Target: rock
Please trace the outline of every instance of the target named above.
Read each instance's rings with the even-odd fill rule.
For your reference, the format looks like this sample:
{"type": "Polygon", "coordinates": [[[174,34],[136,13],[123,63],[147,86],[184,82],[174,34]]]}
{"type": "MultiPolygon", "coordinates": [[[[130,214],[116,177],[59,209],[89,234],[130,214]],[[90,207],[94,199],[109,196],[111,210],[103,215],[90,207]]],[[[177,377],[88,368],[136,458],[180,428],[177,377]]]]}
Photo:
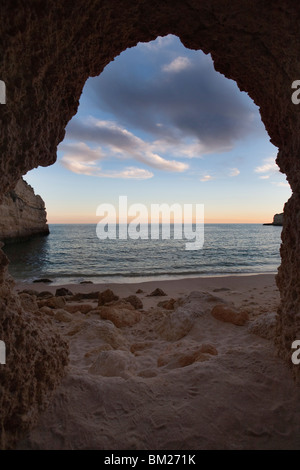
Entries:
{"type": "Polygon", "coordinates": [[[220,321],[227,322],[231,323],[238,326],[243,326],[249,319],[249,315],[245,312],[240,312],[236,311],[229,307],[225,305],[217,305],[212,308],[211,314],[214,318],[220,321]]]}
{"type": "Polygon", "coordinates": [[[147,341],[143,342],[133,343],[130,347],[130,351],[132,354],[139,355],[140,352],[146,350],[144,349],[148,349],[153,346],[153,342],[151,341],[147,341]]]}
{"type": "Polygon", "coordinates": [[[265,339],[274,340],[276,333],[276,326],[277,314],[274,312],[268,312],[270,313],[263,314],[258,317],[252,322],[249,325],[248,329],[250,333],[255,334],[265,339]]]}
{"type": "Polygon", "coordinates": [[[69,289],[65,288],[58,288],[56,291],[55,296],[73,296],[73,294],[69,289]]]}
{"type": "Polygon", "coordinates": [[[157,363],[158,367],[166,366],[171,369],[185,367],[194,363],[195,362],[201,362],[205,361],[209,359],[209,355],[218,355],[217,349],[213,346],[209,344],[204,344],[200,345],[187,342],[188,341],[184,341],[171,344],[162,352],[158,358],[157,363]]]}
{"type": "Polygon", "coordinates": [[[54,310],[46,306],[44,306],[39,309],[39,311],[43,314],[45,314],[49,316],[53,317],[55,313],[54,310]]]}
{"type": "Polygon", "coordinates": [[[38,296],[39,292],[35,290],[29,289],[25,289],[21,291],[20,290],[19,294],[26,293],[26,294],[38,296]]]}
{"type": "Polygon", "coordinates": [[[144,378],[152,378],[157,376],[157,372],[155,370],[149,369],[143,369],[137,373],[138,376],[144,378]]]}
{"type": "Polygon", "coordinates": [[[63,309],[57,309],[54,315],[55,320],[62,322],[69,322],[72,320],[72,316],[70,313],[63,309]]]}
{"type": "Polygon", "coordinates": [[[268,225],[279,226],[283,226],[283,219],[284,213],[278,213],[280,214],[275,214],[273,218],[273,222],[271,223],[265,223],[262,225],[268,225]]]}
{"type": "Polygon", "coordinates": [[[34,283],[52,283],[53,281],[49,279],[45,278],[40,278],[42,279],[37,279],[32,282],[34,283]]]}
{"type": "Polygon", "coordinates": [[[25,311],[36,312],[39,308],[35,295],[30,295],[26,293],[20,293],[19,296],[21,303],[21,304],[25,311]]]}
{"type": "Polygon", "coordinates": [[[179,308],[172,313],[164,316],[156,328],[157,333],[164,339],[168,341],[177,341],[187,335],[193,326],[195,321],[195,315],[189,311],[188,311],[183,308],[179,308]]]}
{"type": "Polygon", "coordinates": [[[84,357],[88,358],[95,355],[96,354],[98,354],[103,351],[109,351],[113,349],[110,344],[103,344],[102,346],[95,348],[91,350],[86,353],[85,353],[84,357]]]}
{"type": "Polygon", "coordinates": [[[37,297],[40,299],[45,299],[52,298],[54,294],[49,291],[42,291],[37,294],[37,297]]]}
{"type": "Polygon", "coordinates": [[[97,290],[96,292],[84,293],[78,293],[74,294],[72,298],[69,300],[73,301],[77,301],[89,299],[98,299],[99,295],[99,293],[97,290]]]}
{"type": "Polygon", "coordinates": [[[39,300],[38,303],[39,308],[46,306],[53,309],[64,308],[66,302],[64,298],[65,297],[58,297],[52,296],[51,298],[47,298],[42,300],[39,300]]]}
{"type": "Polygon", "coordinates": [[[119,304],[120,305],[107,306],[103,306],[98,309],[99,314],[102,319],[110,320],[116,327],[120,328],[133,325],[137,323],[141,320],[141,314],[136,310],[134,310],[130,304],[125,305],[119,304]],[[130,306],[130,308],[127,307],[130,306]]]}
{"type": "Polygon", "coordinates": [[[95,375],[100,375],[106,377],[120,377],[127,378],[136,370],[136,366],[134,356],[130,353],[126,351],[114,350],[109,351],[102,351],[98,356],[92,365],[89,369],[89,373],[95,375]]]}
{"type": "Polygon", "coordinates": [[[162,301],[158,303],[158,307],[161,307],[167,310],[174,310],[176,302],[176,300],[172,298],[171,299],[164,301],[162,301]]]}
{"type": "Polygon", "coordinates": [[[120,298],[114,294],[111,289],[106,289],[106,290],[98,294],[98,305],[101,306],[111,302],[120,298]]]}
{"type": "Polygon", "coordinates": [[[156,288],[153,292],[147,295],[147,297],[154,296],[165,296],[167,295],[162,289],[158,288],[156,288]]]}
{"type": "Polygon", "coordinates": [[[91,281],[81,281],[80,284],[93,284],[93,282],[91,281]]]}
{"type": "Polygon", "coordinates": [[[101,319],[93,320],[95,319],[87,321],[80,322],[80,325],[75,324],[71,331],[77,330],[75,334],[82,334],[85,341],[89,341],[91,342],[96,340],[97,344],[97,348],[104,344],[109,344],[114,349],[126,349],[126,340],[119,329],[110,321],[101,319]]]}
{"type": "Polygon", "coordinates": [[[124,300],[129,303],[136,309],[142,310],[143,308],[143,304],[141,300],[135,295],[131,295],[127,297],[124,300]]]}
{"type": "Polygon", "coordinates": [[[144,292],[142,289],[137,289],[136,294],[140,294],[144,292]]]}
{"type": "Polygon", "coordinates": [[[67,305],[64,307],[67,312],[74,313],[79,312],[83,314],[87,314],[89,312],[94,308],[92,305],[88,304],[74,304],[70,305],[67,305]]]}
{"type": "Polygon", "coordinates": [[[41,197],[35,194],[33,188],[21,178],[18,182],[14,189],[6,193],[0,206],[0,240],[6,243],[18,242],[38,235],[49,235],[49,229],[47,223],[45,205],[41,197]]]}

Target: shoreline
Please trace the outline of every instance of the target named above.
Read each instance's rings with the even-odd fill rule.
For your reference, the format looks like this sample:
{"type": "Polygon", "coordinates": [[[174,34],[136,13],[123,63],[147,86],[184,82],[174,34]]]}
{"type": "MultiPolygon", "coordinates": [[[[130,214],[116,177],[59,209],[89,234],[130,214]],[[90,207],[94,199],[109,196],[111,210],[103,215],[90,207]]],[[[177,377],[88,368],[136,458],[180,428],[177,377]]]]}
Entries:
{"type": "Polygon", "coordinates": [[[54,287],[74,286],[74,288],[77,286],[111,286],[123,284],[130,286],[130,285],[134,285],[150,283],[179,282],[188,280],[192,281],[190,282],[208,279],[233,279],[259,277],[269,276],[275,278],[278,271],[272,272],[250,273],[241,273],[213,274],[193,275],[195,274],[188,275],[160,276],[131,277],[126,276],[122,277],[117,276],[110,279],[105,278],[100,281],[92,277],[82,280],[70,281],[70,278],[59,278],[59,277],[52,279],[49,277],[45,277],[52,282],[38,282],[34,279],[28,280],[18,280],[12,276],[16,285],[25,286],[31,285],[35,286],[54,287]]]}

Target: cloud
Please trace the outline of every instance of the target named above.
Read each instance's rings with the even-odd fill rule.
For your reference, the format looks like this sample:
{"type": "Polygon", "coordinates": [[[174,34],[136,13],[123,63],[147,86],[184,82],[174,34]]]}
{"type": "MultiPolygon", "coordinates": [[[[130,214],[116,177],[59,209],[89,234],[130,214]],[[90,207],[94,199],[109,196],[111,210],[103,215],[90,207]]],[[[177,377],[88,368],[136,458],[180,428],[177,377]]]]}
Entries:
{"type": "Polygon", "coordinates": [[[270,177],[270,175],[263,175],[259,176],[259,179],[269,179],[270,177]]]}
{"type": "Polygon", "coordinates": [[[173,73],[177,73],[188,68],[192,66],[191,60],[186,57],[183,57],[179,56],[170,63],[162,67],[162,71],[164,72],[173,73]]]}
{"type": "Polygon", "coordinates": [[[271,183],[279,187],[285,187],[290,188],[290,186],[288,182],[273,182],[271,183]]]}
{"type": "Polygon", "coordinates": [[[167,36],[147,45],[141,44],[135,48],[129,49],[108,65],[100,76],[89,80],[86,86],[86,91],[94,108],[108,116],[124,129],[128,129],[136,135],[146,136],[148,142],[160,142],[170,149],[183,148],[187,140],[191,146],[186,158],[198,157],[214,152],[227,152],[240,140],[252,133],[259,134],[265,132],[257,112],[257,108],[238,89],[236,84],[215,71],[211,58],[201,52],[185,49],[178,39],[167,36]]]}
{"type": "Polygon", "coordinates": [[[230,178],[231,177],[235,177],[239,175],[240,174],[240,170],[236,168],[232,168],[229,173],[230,178]]]}
{"type": "MultiPolygon", "coordinates": [[[[101,147],[101,155],[106,158],[114,156],[124,160],[133,159],[150,167],[160,170],[172,172],[182,172],[189,168],[188,164],[175,160],[169,160],[160,156],[157,152],[157,144],[152,145],[146,142],[132,133],[116,124],[115,122],[109,121],[98,120],[94,118],[90,118],[84,122],[77,119],[72,121],[68,127],[67,133],[68,139],[75,139],[96,144],[101,147]]],[[[64,146],[59,149],[65,150],[64,146]]],[[[97,160],[97,153],[95,157],[97,160]]]]}
{"type": "Polygon", "coordinates": [[[171,45],[174,41],[175,40],[176,42],[176,37],[171,35],[166,35],[168,36],[158,36],[155,40],[148,42],[145,43],[141,42],[138,46],[141,50],[144,49],[151,51],[158,51],[161,49],[171,45]]]}
{"type": "Polygon", "coordinates": [[[154,176],[153,174],[147,170],[133,167],[127,167],[121,171],[103,171],[99,165],[99,161],[103,158],[97,151],[90,148],[85,143],[78,143],[76,144],[66,144],[63,146],[65,153],[60,162],[65,168],[77,174],[107,178],[137,179],[148,179],[154,176]]]}
{"type": "Polygon", "coordinates": [[[273,157],[269,157],[263,160],[264,164],[255,168],[254,171],[257,173],[278,173],[279,171],[279,169],[275,161],[275,158],[273,157]]]}
{"type": "Polygon", "coordinates": [[[214,179],[211,175],[207,175],[203,176],[200,180],[201,182],[205,182],[210,181],[214,179]]]}

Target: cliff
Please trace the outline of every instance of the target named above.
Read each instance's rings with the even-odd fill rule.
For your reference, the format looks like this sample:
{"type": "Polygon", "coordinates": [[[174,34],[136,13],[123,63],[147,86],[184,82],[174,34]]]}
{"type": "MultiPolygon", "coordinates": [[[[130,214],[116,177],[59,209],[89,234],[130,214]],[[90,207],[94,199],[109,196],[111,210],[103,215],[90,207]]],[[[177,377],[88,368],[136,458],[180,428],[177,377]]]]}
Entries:
{"type": "Polygon", "coordinates": [[[40,196],[35,194],[33,188],[21,178],[14,189],[5,194],[2,204],[0,204],[0,240],[5,243],[14,242],[29,238],[38,235],[45,235],[49,234],[47,222],[47,216],[44,202],[40,196]]]}
{"type": "Polygon", "coordinates": [[[278,213],[280,214],[275,214],[273,218],[273,222],[271,223],[266,223],[262,225],[270,225],[279,226],[283,226],[283,213],[278,213]]]}

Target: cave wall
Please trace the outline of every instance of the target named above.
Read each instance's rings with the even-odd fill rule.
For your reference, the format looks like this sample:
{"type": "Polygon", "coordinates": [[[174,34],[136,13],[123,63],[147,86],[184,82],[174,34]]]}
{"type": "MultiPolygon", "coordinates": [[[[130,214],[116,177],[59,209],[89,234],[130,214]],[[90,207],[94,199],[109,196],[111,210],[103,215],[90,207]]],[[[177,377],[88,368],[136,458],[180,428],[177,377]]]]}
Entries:
{"type": "MultiPolygon", "coordinates": [[[[262,120],[274,145],[279,148],[277,162],[291,184],[293,195],[286,206],[281,248],[282,264],[277,279],[282,299],[278,317],[277,338],[278,350],[293,370],[294,375],[299,377],[299,368],[291,364],[291,342],[300,337],[299,324],[300,290],[300,248],[299,241],[300,209],[299,108],[291,102],[291,83],[300,78],[299,57],[300,43],[300,5],[292,0],[274,0],[270,2],[259,0],[143,0],[68,0],[61,2],[50,0],[15,0],[1,3],[0,79],[6,83],[6,105],[0,105],[0,196],[13,187],[22,174],[39,165],[46,166],[55,162],[57,145],[63,139],[66,125],[76,112],[81,92],[87,77],[100,74],[104,67],[126,48],[134,46],[140,41],[149,41],[170,33],[177,35],[186,47],[211,53],[216,69],[236,82],[241,90],[247,91],[260,109],[262,120]]],[[[3,294],[5,303],[0,312],[2,328],[0,334],[13,342],[13,337],[8,334],[8,327],[20,331],[24,320],[16,320],[8,287],[3,294]]],[[[1,373],[7,376],[6,387],[22,377],[18,368],[13,372],[8,365],[1,366],[1,373]]],[[[20,339],[18,354],[11,343],[10,359],[15,363],[21,361],[26,352],[20,339]]],[[[55,341],[45,347],[48,355],[55,355],[55,341]]],[[[35,344],[42,343],[41,328],[36,328],[35,344]]],[[[8,432],[12,425],[9,420],[3,425],[8,432]]],[[[29,374],[26,383],[29,388],[33,376],[29,374]]],[[[4,271],[6,261],[2,256],[1,263],[4,271]]],[[[53,365],[53,373],[62,374],[53,365]]],[[[15,408],[11,407],[10,415],[14,416],[15,408]]]]}

